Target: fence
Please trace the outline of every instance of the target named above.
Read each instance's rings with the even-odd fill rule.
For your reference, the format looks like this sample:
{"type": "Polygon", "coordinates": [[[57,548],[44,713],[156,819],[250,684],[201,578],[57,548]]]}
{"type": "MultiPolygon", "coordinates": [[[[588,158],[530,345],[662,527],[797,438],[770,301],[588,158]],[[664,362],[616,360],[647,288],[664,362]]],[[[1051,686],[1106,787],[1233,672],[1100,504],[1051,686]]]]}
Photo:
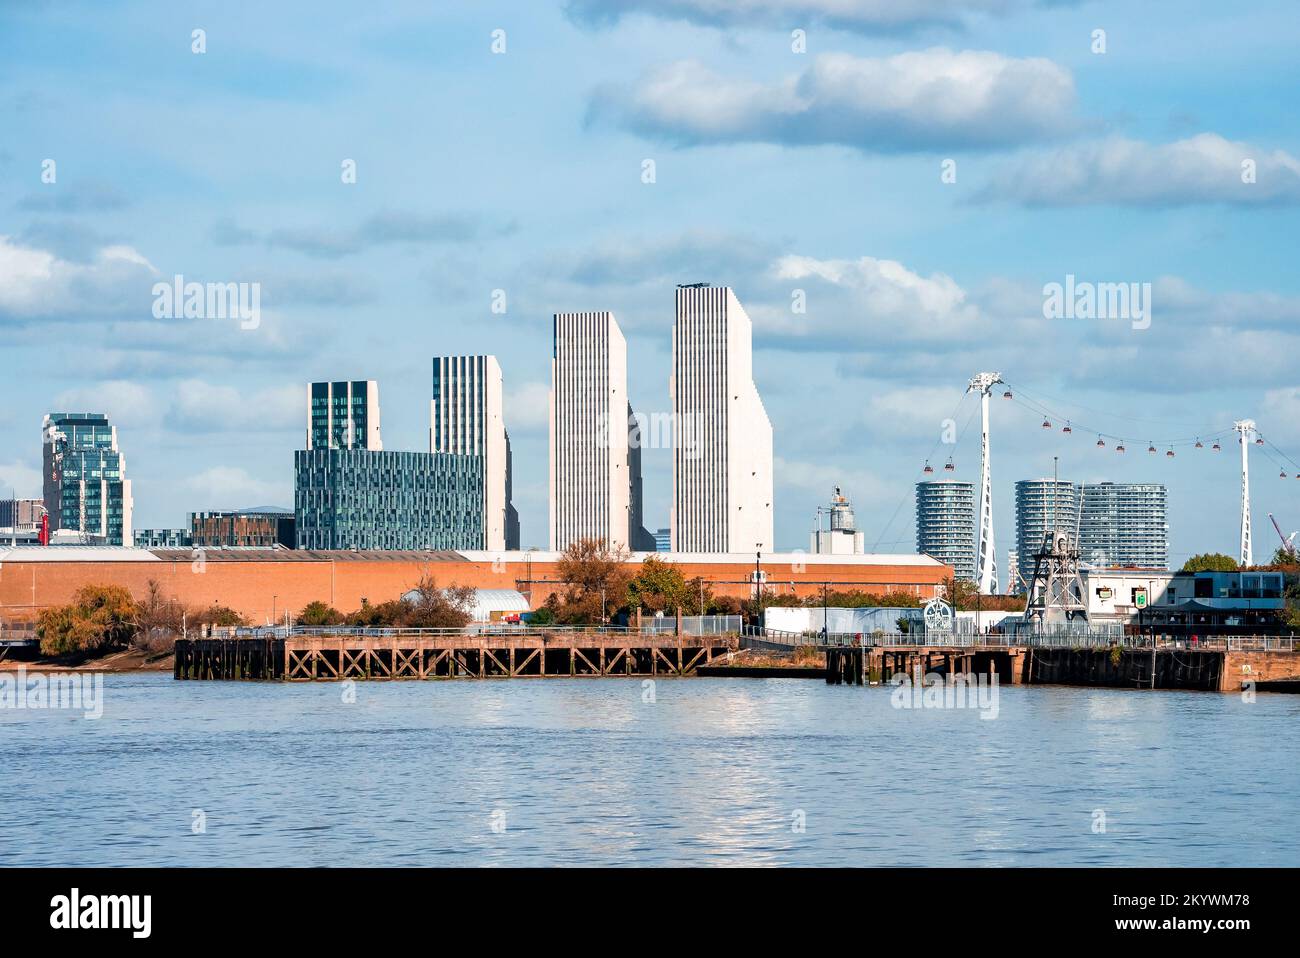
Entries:
{"type": "Polygon", "coordinates": [[[1066,631],[1038,633],[905,633],[891,632],[817,634],[748,627],[744,633],[745,644],[755,647],[791,648],[808,645],[836,647],[868,646],[894,648],[923,647],[961,647],[1106,648],[1151,649],[1153,645],[1157,648],[1215,651],[1300,651],[1300,638],[1285,636],[1225,636],[1209,638],[1166,635],[1129,635],[1107,628],[1085,631],[1066,631]]]}

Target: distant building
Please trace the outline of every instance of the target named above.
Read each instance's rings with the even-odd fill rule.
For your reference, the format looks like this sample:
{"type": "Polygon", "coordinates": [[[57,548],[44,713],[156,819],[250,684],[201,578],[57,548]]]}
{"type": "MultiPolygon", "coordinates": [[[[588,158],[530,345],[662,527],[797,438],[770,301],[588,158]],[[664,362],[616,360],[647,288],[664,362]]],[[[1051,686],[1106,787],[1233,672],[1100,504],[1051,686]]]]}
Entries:
{"type": "Polygon", "coordinates": [[[45,507],[41,499],[0,499],[0,530],[13,532],[34,530],[39,527],[41,519],[45,514],[45,507]]]}
{"type": "Polygon", "coordinates": [[[1042,550],[1048,533],[1059,529],[1076,549],[1078,542],[1079,501],[1077,488],[1072,482],[1049,479],[1017,481],[1015,488],[1015,504],[1017,524],[1017,564],[1020,578],[1032,580],[1036,567],[1035,553],[1042,550]]]}
{"type": "Polygon", "coordinates": [[[50,413],[43,418],[43,505],[48,514],[51,534],[63,540],[87,544],[132,545],[132,483],[125,476],[125,460],[119,449],[116,430],[105,415],[93,413],[50,413]]]}
{"type": "Polygon", "coordinates": [[[1008,562],[1007,566],[1008,572],[1007,594],[1016,594],[1022,592],[1023,588],[1019,580],[1019,566],[1018,553],[1014,548],[1008,551],[1008,562]]]}
{"type": "Polygon", "coordinates": [[[308,418],[307,449],[382,449],[378,385],[376,381],[340,381],[336,382],[315,382],[308,385],[308,418]]]}
{"type": "Polygon", "coordinates": [[[512,501],[512,450],[503,415],[503,377],[497,358],[491,355],[435,357],[432,362],[432,397],[430,407],[430,453],[481,458],[482,487],[479,493],[482,511],[483,540],[473,547],[495,551],[519,549],[519,518],[512,501]]]}
{"type": "Polygon", "coordinates": [[[774,539],[773,500],[773,437],[771,424],[752,376],[752,323],[730,287],[693,286],[676,289],[670,380],[675,441],[674,445],[671,524],[674,552],[771,553],[774,539]]]}
{"type": "Polygon", "coordinates": [[[295,536],[298,549],[414,550],[481,549],[484,540],[483,457],[437,453],[326,449],[295,452],[295,536]]]}
{"type": "Polygon", "coordinates": [[[133,544],[136,548],[149,549],[174,548],[189,548],[192,543],[190,530],[185,528],[161,528],[159,529],[138,529],[134,531],[133,544]]]}
{"type": "Polygon", "coordinates": [[[655,548],[655,552],[665,553],[671,551],[671,530],[667,528],[658,528],[654,534],[655,548]]]}
{"type": "Polygon", "coordinates": [[[952,567],[956,579],[975,581],[977,573],[976,565],[975,486],[970,482],[944,479],[918,482],[915,487],[916,507],[916,546],[918,553],[928,555],[952,567]]]}
{"type": "Polygon", "coordinates": [[[1080,488],[1080,508],[1079,545],[1081,560],[1092,565],[1133,567],[1145,569],[1163,569],[1168,567],[1167,490],[1162,483],[1084,483],[1080,488]]]}
{"type": "Polygon", "coordinates": [[[819,507],[817,525],[810,537],[810,549],[813,554],[834,555],[845,555],[860,554],[864,553],[864,534],[856,529],[855,516],[850,502],[836,486],[829,508],[824,510],[819,507]],[[827,528],[822,528],[820,516],[823,511],[827,512],[829,520],[827,528]]]}
{"type": "Polygon", "coordinates": [[[609,312],[558,313],[553,316],[552,383],[550,393],[549,465],[550,549],[561,552],[582,538],[601,539],[610,546],[646,552],[653,541],[642,525],[641,436],[628,398],[626,341],[613,314],[609,312]]]}
{"type": "Polygon", "coordinates": [[[216,511],[191,514],[190,543],[193,547],[212,548],[244,547],[267,548],[295,548],[295,513],[276,510],[248,510],[244,511],[216,511]]]}

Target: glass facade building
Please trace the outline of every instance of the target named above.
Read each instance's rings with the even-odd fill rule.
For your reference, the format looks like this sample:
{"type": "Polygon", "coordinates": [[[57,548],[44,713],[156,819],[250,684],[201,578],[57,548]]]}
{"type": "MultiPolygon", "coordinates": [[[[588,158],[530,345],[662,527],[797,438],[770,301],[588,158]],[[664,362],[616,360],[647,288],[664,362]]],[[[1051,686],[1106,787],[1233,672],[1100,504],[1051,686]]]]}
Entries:
{"type": "Polygon", "coordinates": [[[480,549],[484,548],[483,458],[471,455],[343,449],[314,449],[295,452],[295,490],[296,548],[305,549],[413,550],[480,549]]]}
{"type": "Polygon", "coordinates": [[[307,449],[336,448],[347,449],[358,448],[376,450],[382,449],[378,388],[377,381],[312,382],[308,387],[308,426],[307,449]]]}
{"type": "Polygon", "coordinates": [[[1078,488],[1071,481],[1044,479],[1018,481],[1015,486],[1015,504],[1017,524],[1017,564],[1019,581],[1009,582],[1010,591],[1018,593],[1025,590],[1027,582],[1034,577],[1036,565],[1035,554],[1043,549],[1048,533],[1059,529],[1073,546],[1077,547],[1079,524],[1079,501],[1078,488]]]}
{"type": "Polygon", "coordinates": [[[131,483],[125,476],[125,461],[118,447],[116,428],[110,424],[106,415],[93,413],[49,413],[43,420],[43,501],[50,520],[51,535],[62,533],[62,539],[74,538],[86,544],[133,545],[131,483]]]}
{"type": "Polygon", "coordinates": [[[1081,508],[1079,541],[1082,560],[1096,566],[1116,566],[1155,569],[1168,569],[1167,489],[1162,483],[1084,483],[1080,488],[1081,508]]]}
{"type": "Polygon", "coordinates": [[[973,483],[954,480],[933,480],[916,483],[916,531],[917,551],[953,567],[956,579],[976,581],[976,564],[975,487],[973,483]]]}

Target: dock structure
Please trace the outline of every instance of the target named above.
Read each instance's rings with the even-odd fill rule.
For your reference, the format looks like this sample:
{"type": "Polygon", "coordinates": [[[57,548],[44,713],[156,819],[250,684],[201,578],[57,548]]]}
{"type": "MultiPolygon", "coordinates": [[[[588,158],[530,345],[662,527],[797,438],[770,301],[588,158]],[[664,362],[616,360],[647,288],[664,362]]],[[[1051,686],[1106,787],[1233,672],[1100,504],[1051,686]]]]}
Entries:
{"type": "Polygon", "coordinates": [[[479,633],[447,633],[406,630],[392,634],[289,634],[282,637],[178,640],[173,674],[176,679],[274,680],[303,681],[558,677],[657,677],[686,676],[739,648],[739,636],[725,634],[701,636],[631,632],[564,630],[507,630],[479,633]]]}

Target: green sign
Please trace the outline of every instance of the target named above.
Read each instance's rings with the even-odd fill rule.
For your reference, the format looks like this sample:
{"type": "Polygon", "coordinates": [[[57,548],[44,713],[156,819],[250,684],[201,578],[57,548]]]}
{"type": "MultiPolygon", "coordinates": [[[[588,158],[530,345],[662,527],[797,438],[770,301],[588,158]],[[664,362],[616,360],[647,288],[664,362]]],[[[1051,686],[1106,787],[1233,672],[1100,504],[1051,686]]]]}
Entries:
{"type": "Polygon", "coordinates": [[[1145,589],[1140,589],[1135,591],[1134,601],[1137,608],[1141,609],[1146,607],[1147,603],[1147,595],[1145,589]]]}

